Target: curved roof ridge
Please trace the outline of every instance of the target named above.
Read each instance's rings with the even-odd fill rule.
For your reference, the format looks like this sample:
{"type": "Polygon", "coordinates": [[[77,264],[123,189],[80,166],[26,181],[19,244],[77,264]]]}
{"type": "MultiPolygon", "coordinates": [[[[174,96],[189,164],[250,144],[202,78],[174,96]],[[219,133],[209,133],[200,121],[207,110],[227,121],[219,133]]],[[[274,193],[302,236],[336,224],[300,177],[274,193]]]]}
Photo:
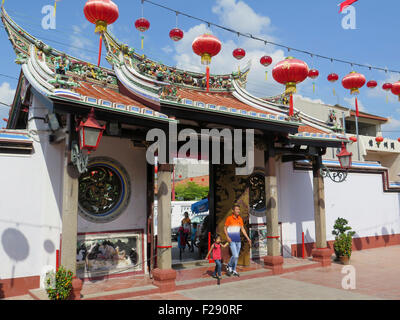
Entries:
{"type": "MultiPolygon", "coordinates": [[[[92,63],[76,57],[69,54],[64,51],[61,51],[52,47],[44,42],[38,38],[32,35],[23,28],[13,20],[7,12],[3,6],[1,9],[1,18],[7,32],[10,37],[9,28],[12,28],[16,32],[23,38],[31,44],[37,46],[35,47],[40,47],[52,54],[57,56],[61,56],[65,55],[72,60],[82,63],[82,64],[93,65],[92,63]]],[[[112,69],[106,67],[98,66],[100,67],[96,67],[104,70],[110,73],[114,73],[112,69]]]]}
{"type": "MultiPolygon", "coordinates": [[[[135,56],[138,59],[146,59],[150,61],[158,64],[164,67],[175,69],[176,71],[183,72],[198,76],[205,76],[205,73],[201,72],[192,71],[178,68],[174,66],[169,66],[151,59],[145,55],[141,55],[137,53],[134,48],[132,48],[118,40],[112,33],[107,30],[105,33],[106,40],[111,41],[118,46],[123,53],[135,56]]],[[[227,76],[231,77],[233,75],[238,75],[239,72],[232,71],[231,73],[221,74],[210,74],[211,77],[216,77],[227,76]]],[[[244,69],[239,73],[244,74],[250,70],[251,66],[251,61],[248,61],[244,69]]]]}

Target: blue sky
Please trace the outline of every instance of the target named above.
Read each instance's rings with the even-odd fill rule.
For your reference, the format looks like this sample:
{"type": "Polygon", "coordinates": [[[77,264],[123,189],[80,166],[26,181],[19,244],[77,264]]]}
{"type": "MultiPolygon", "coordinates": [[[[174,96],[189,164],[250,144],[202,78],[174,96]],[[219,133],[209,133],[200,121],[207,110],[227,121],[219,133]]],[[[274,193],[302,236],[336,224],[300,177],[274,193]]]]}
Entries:
{"type": "MultiPolygon", "coordinates": [[[[397,70],[400,70],[398,55],[399,49],[395,35],[398,28],[398,14],[400,3],[395,0],[368,1],[360,0],[354,4],[356,11],[356,30],[346,30],[342,28],[343,15],[338,13],[337,5],[341,0],[288,0],[284,2],[276,0],[263,1],[257,0],[208,0],[198,1],[176,0],[153,0],[153,1],[207,20],[247,33],[292,47],[340,59],[397,70]]],[[[141,0],[113,0],[119,6],[120,17],[111,28],[112,33],[121,41],[127,43],[139,52],[164,63],[196,71],[203,70],[199,58],[192,53],[191,42],[196,36],[209,30],[207,26],[199,22],[178,15],[178,26],[185,31],[185,38],[176,44],[168,36],[169,30],[175,26],[175,14],[145,3],[144,8],[144,16],[151,22],[151,27],[145,34],[144,51],[140,49],[140,34],[134,27],[134,21],[141,16],[141,0]]],[[[54,5],[53,0],[5,0],[5,7],[12,18],[33,35],[54,47],[80,58],[97,63],[98,38],[94,33],[94,26],[86,21],[82,11],[86,0],[61,0],[57,5],[57,23],[56,30],[44,30],[41,26],[43,5],[54,5]]],[[[223,46],[221,53],[212,61],[211,72],[228,73],[238,68],[238,63],[231,55],[232,50],[239,46],[247,50],[247,56],[239,63],[243,66],[247,61],[252,60],[252,70],[249,76],[248,90],[259,96],[277,95],[284,90],[282,86],[273,81],[271,74],[272,66],[266,69],[259,64],[258,59],[266,52],[274,58],[274,64],[289,54],[286,50],[241,37],[211,26],[211,32],[221,39],[223,46]],[[269,70],[268,82],[265,79],[264,70],[269,70]]],[[[400,135],[400,103],[396,97],[390,93],[386,103],[386,94],[380,87],[386,81],[394,82],[400,80],[400,74],[392,74],[355,67],[355,71],[361,72],[369,79],[376,79],[380,86],[372,91],[364,87],[358,97],[361,108],[367,112],[391,118],[391,123],[383,127],[383,135],[397,139],[400,135]]],[[[295,57],[303,60],[320,71],[320,76],[316,81],[316,92],[313,92],[311,79],[298,86],[298,95],[330,104],[338,103],[347,107],[351,106],[354,100],[347,91],[342,88],[340,80],[334,85],[337,95],[332,94],[332,85],[325,78],[331,72],[337,72],[341,78],[352,70],[349,65],[331,62],[295,52],[289,52],[295,57]]],[[[0,73],[17,78],[21,67],[13,63],[15,56],[4,29],[0,29],[0,73]]],[[[0,102],[10,103],[17,83],[16,79],[0,76],[0,102]]],[[[7,117],[8,109],[0,106],[0,128],[4,126],[2,118],[7,117]]],[[[101,65],[110,67],[104,58],[101,65]]]]}

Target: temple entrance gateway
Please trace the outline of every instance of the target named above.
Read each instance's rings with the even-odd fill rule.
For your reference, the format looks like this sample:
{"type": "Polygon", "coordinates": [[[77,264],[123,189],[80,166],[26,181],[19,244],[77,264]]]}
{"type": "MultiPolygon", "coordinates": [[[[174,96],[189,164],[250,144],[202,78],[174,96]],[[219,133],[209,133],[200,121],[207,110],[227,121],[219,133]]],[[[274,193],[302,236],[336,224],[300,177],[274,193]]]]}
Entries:
{"type": "MultiPolygon", "coordinates": [[[[23,30],[9,16],[2,7],[2,20],[22,66],[16,94],[7,127],[23,137],[35,132],[44,133],[33,140],[27,160],[18,170],[35,165],[45,174],[39,177],[33,172],[26,175],[30,180],[37,179],[46,187],[46,194],[32,188],[30,195],[38,202],[31,208],[27,204],[23,211],[33,212],[36,220],[55,227],[50,231],[44,230],[41,238],[48,237],[57,248],[45,257],[55,268],[61,255],[61,263],[86,281],[97,277],[139,275],[151,277],[154,284],[164,291],[175,290],[176,273],[173,269],[172,219],[171,210],[176,190],[173,159],[177,150],[168,150],[173,143],[184,143],[177,133],[184,130],[200,144],[210,145],[216,139],[211,130],[218,132],[217,140],[224,143],[234,136],[230,151],[240,149],[239,157],[244,158],[254,150],[254,170],[238,174],[237,169],[247,169],[246,165],[238,161],[226,161],[222,156],[219,163],[210,161],[218,152],[212,149],[208,167],[208,217],[203,222],[206,238],[201,240],[208,245],[208,235],[220,234],[225,241],[224,223],[235,203],[239,205],[246,230],[253,241],[251,249],[246,240],[242,242],[239,264],[247,267],[254,259],[277,274],[282,272],[282,235],[279,220],[282,216],[282,200],[290,191],[280,189],[284,173],[291,184],[296,176],[292,167],[281,165],[286,162],[305,161],[313,171],[313,192],[305,195],[314,205],[307,213],[314,212],[316,247],[312,255],[325,266],[329,264],[330,252],[327,246],[324,189],[324,181],[320,174],[321,160],[327,148],[336,148],[349,141],[321,120],[300,113],[288,114],[289,107],[283,98],[274,102],[255,97],[245,90],[249,66],[237,72],[221,75],[211,75],[209,91],[204,86],[204,74],[165,66],[135,52],[106,32],[104,38],[108,61],[113,68],[96,67],[87,62],[52,49],[23,30]],[[88,170],[78,175],[76,171],[84,161],[78,161],[76,156],[85,152],[76,129],[90,114],[98,122],[103,134],[89,156],[88,170]],[[173,153],[157,164],[157,181],[155,181],[155,167],[146,156],[155,141],[160,144],[156,150],[161,159],[163,149],[173,153]],[[149,141],[147,134],[157,129],[166,140],[149,141]],[[64,75],[69,81],[59,78],[60,58],[64,61],[64,75]],[[155,187],[157,195],[157,211],[155,215],[155,187]],[[236,135],[242,139],[236,145],[236,135]],[[184,76],[187,82],[179,80],[184,76]],[[157,220],[157,230],[153,227],[157,220]]],[[[291,209],[285,214],[296,218],[295,210],[291,209]]],[[[300,185],[308,179],[303,176],[296,181],[300,185]]],[[[226,263],[230,252],[225,250],[223,257],[226,263]]],[[[28,257],[27,266],[37,261],[28,257]]],[[[42,256],[41,250],[31,256],[42,256]]],[[[43,247],[37,243],[34,250],[43,247]]],[[[22,147],[16,141],[14,147],[22,147]]]]}

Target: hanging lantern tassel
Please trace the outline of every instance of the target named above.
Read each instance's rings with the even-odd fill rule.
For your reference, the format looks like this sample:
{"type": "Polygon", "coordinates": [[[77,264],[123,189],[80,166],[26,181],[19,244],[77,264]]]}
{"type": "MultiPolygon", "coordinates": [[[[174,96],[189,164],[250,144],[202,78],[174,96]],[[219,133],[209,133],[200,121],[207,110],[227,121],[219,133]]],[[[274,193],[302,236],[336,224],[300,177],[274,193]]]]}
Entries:
{"type": "Polygon", "coordinates": [[[356,115],[358,118],[359,116],[359,114],[358,101],[356,96],[355,101],[356,115]]]}
{"type": "Polygon", "coordinates": [[[335,88],[333,88],[333,95],[336,96],[335,88]]]}
{"type": "Polygon", "coordinates": [[[315,93],[315,82],[313,82],[313,93],[315,93]]]}
{"type": "Polygon", "coordinates": [[[207,92],[209,92],[209,86],[210,74],[210,70],[209,66],[206,66],[206,84],[207,92]]]}
{"type": "Polygon", "coordinates": [[[54,7],[53,16],[56,16],[57,2],[59,0],[55,0],[54,7]]]}
{"type": "Polygon", "coordinates": [[[144,36],[141,36],[141,49],[145,48],[144,47],[144,36]]]}
{"type": "Polygon", "coordinates": [[[102,48],[102,34],[100,34],[99,50],[98,61],[98,68],[100,65],[101,60],[102,48]]]}
{"type": "Polygon", "coordinates": [[[267,82],[268,78],[268,71],[265,71],[265,79],[267,82]]]}
{"type": "Polygon", "coordinates": [[[290,94],[290,105],[289,112],[289,116],[293,116],[294,109],[293,102],[293,96],[294,95],[290,94]]]}

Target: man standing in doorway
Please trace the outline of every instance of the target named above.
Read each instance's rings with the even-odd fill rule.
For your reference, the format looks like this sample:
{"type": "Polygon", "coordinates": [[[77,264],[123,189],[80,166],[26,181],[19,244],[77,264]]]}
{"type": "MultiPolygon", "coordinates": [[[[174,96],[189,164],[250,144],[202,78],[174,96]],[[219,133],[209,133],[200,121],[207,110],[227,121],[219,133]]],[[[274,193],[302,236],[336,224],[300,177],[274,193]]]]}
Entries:
{"type": "Polygon", "coordinates": [[[230,245],[232,256],[227,266],[227,275],[230,276],[232,275],[239,276],[236,270],[237,263],[241,247],[240,230],[246,238],[251,247],[251,241],[247,234],[246,229],[245,231],[243,221],[240,215],[240,206],[235,204],[232,208],[232,215],[227,218],[225,222],[224,231],[227,239],[230,245]]]}

